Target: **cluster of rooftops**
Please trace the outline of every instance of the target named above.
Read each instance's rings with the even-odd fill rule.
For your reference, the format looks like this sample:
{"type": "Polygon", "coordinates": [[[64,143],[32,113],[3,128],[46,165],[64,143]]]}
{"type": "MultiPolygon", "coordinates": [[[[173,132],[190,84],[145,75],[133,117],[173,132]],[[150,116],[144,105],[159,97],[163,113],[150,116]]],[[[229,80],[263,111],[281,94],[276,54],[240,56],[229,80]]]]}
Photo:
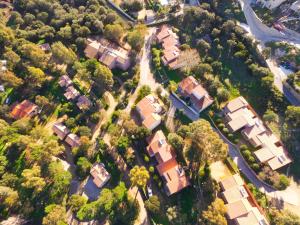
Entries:
{"type": "Polygon", "coordinates": [[[171,27],[167,25],[162,25],[157,31],[156,35],[155,36],[155,41],[159,44],[161,44],[163,51],[163,56],[161,57],[163,64],[173,70],[176,69],[187,66],[188,65],[194,65],[198,63],[199,61],[199,56],[197,50],[193,49],[191,49],[187,52],[183,51],[180,50],[180,43],[178,35],[174,32],[173,33],[172,27],[171,27]]]}
{"type": "Polygon", "coordinates": [[[243,136],[253,147],[258,148],[254,153],[257,159],[261,163],[266,163],[274,170],[282,167],[292,162],[292,161],[284,147],[282,143],[262,121],[244,98],[241,96],[231,101],[225,106],[223,110],[227,123],[228,128],[233,132],[240,130],[243,136]]]}
{"type": "Polygon", "coordinates": [[[130,66],[131,62],[130,61],[130,49],[129,45],[121,46],[108,40],[104,38],[98,38],[94,39],[88,38],[88,43],[84,51],[85,54],[87,58],[95,58],[99,60],[99,61],[111,69],[120,68],[118,69],[127,70],[130,66]]]}
{"type": "Polygon", "coordinates": [[[159,174],[165,182],[165,188],[167,195],[171,195],[178,192],[184,188],[190,185],[190,183],[183,169],[176,160],[176,155],[174,150],[168,142],[164,134],[160,129],[147,139],[148,144],[147,148],[147,152],[150,157],[155,157],[157,163],[156,168],[159,174]]]}
{"type": "Polygon", "coordinates": [[[226,205],[225,204],[227,210],[226,214],[227,218],[231,224],[238,225],[267,225],[269,224],[264,215],[263,211],[258,204],[255,199],[251,192],[244,183],[243,179],[237,174],[226,178],[220,181],[220,184],[222,191],[221,195],[226,205]]]}
{"type": "Polygon", "coordinates": [[[76,103],[77,107],[81,110],[85,110],[89,108],[92,104],[90,100],[84,95],[80,95],[79,91],[73,86],[73,82],[72,81],[67,75],[62,75],[64,76],[61,76],[58,82],[60,86],[61,87],[65,89],[65,91],[64,95],[67,100],[71,100],[76,101],[76,103]]]}

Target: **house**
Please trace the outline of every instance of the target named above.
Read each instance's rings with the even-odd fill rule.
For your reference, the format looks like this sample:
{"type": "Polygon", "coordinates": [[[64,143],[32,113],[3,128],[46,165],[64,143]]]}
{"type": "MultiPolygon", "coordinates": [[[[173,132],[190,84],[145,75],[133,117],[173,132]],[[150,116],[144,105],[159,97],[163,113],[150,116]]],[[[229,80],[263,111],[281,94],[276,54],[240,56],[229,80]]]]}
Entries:
{"type": "Polygon", "coordinates": [[[68,77],[70,76],[64,75],[60,77],[58,82],[60,86],[60,87],[64,87],[66,88],[72,85],[73,83],[71,79],[68,77]]]}
{"type": "Polygon", "coordinates": [[[190,102],[193,109],[199,113],[206,109],[208,107],[213,103],[213,99],[209,96],[208,92],[201,86],[193,76],[189,76],[180,82],[178,86],[177,92],[183,97],[190,102]]]}
{"type": "Polygon", "coordinates": [[[41,49],[46,52],[52,51],[51,50],[51,48],[49,43],[45,43],[40,45],[39,44],[40,49],[41,49]]]}
{"type": "Polygon", "coordinates": [[[64,95],[65,96],[67,100],[73,100],[77,98],[80,94],[74,87],[75,86],[68,86],[66,89],[66,91],[64,95]]]}
{"type": "Polygon", "coordinates": [[[243,179],[241,178],[239,174],[234,174],[236,175],[230,176],[220,181],[220,185],[222,190],[224,191],[233,187],[238,186],[242,186],[244,183],[243,179]]]}
{"type": "Polygon", "coordinates": [[[102,188],[108,181],[111,177],[111,176],[107,171],[105,168],[104,164],[100,163],[94,163],[90,171],[91,176],[93,177],[93,181],[95,185],[99,188],[102,188]]]}
{"type": "Polygon", "coordinates": [[[26,117],[32,117],[38,114],[39,110],[39,107],[35,104],[31,102],[28,100],[23,100],[21,103],[17,104],[13,107],[11,112],[10,113],[11,117],[15,119],[20,119],[26,117]]]}
{"type": "Polygon", "coordinates": [[[240,130],[243,137],[254,147],[258,149],[254,154],[258,162],[267,164],[274,170],[278,169],[292,162],[292,160],[289,156],[287,152],[284,148],[281,142],[263,122],[257,115],[253,110],[246,100],[242,97],[239,97],[229,102],[223,110],[225,117],[227,121],[227,125],[230,131],[233,132],[240,130]]]}
{"type": "Polygon", "coordinates": [[[141,119],[142,123],[147,129],[152,130],[158,126],[161,122],[161,115],[160,115],[163,111],[162,103],[160,101],[157,97],[151,94],[142,99],[141,101],[137,103],[136,107],[136,111],[138,112],[141,119]]]}
{"type": "Polygon", "coordinates": [[[147,151],[150,157],[155,157],[157,164],[156,168],[158,172],[164,181],[165,185],[164,187],[168,196],[178,192],[184,188],[190,185],[189,181],[183,169],[177,162],[175,153],[171,146],[168,144],[165,136],[161,130],[159,130],[153,135],[147,139],[148,144],[147,151]]]}
{"type": "Polygon", "coordinates": [[[106,39],[102,38],[98,40],[90,39],[88,39],[88,43],[84,52],[87,58],[95,58],[111,69],[118,68],[123,70],[127,70],[130,66],[131,62],[130,61],[130,51],[127,49],[109,41],[106,39]]]}
{"type": "Polygon", "coordinates": [[[65,141],[69,146],[73,148],[76,147],[80,146],[80,138],[75,134],[72,133],[68,134],[65,140],[65,141]]]}
{"type": "Polygon", "coordinates": [[[76,104],[80,110],[84,110],[89,109],[89,108],[92,104],[91,101],[85,96],[83,95],[79,97],[76,104]]]}
{"type": "Polygon", "coordinates": [[[63,140],[70,132],[70,131],[66,126],[61,123],[55,123],[52,128],[53,132],[58,136],[60,140],[63,140]]]}
{"type": "Polygon", "coordinates": [[[156,15],[154,11],[150,9],[148,9],[147,11],[146,9],[145,15],[146,13],[145,18],[145,19],[147,23],[151,23],[155,21],[155,17],[156,15]]]}
{"type": "Polygon", "coordinates": [[[224,200],[226,204],[226,216],[228,220],[228,224],[243,225],[247,224],[248,225],[267,225],[269,224],[264,215],[262,210],[249,190],[242,179],[237,173],[224,179],[220,181],[220,186],[223,191],[221,195],[224,200]]]}

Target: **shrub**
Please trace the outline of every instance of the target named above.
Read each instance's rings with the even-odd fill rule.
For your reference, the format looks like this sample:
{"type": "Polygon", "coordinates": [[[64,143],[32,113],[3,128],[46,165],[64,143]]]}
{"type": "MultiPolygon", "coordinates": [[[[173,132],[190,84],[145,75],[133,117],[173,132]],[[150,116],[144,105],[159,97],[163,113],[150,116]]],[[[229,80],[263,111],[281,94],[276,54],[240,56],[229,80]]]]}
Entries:
{"type": "Polygon", "coordinates": [[[279,178],[279,182],[278,185],[276,185],[279,190],[283,190],[287,188],[290,184],[290,182],[289,178],[282,174],[281,174],[279,178]]]}
{"type": "Polygon", "coordinates": [[[223,132],[226,134],[230,133],[229,132],[228,128],[223,128],[223,132]]]}
{"type": "Polygon", "coordinates": [[[239,142],[239,138],[238,140],[237,138],[233,140],[234,144],[238,144],[239,142]]]}
{"type": "Polygon", "coordinates": [[[221,124],[218,124],[219,129],[221,129],[225,128],[225,125],[223,123],[219,123],[221,124]]]}
{"type": "Polygon", "coordinates": [[[255,158],[253,156],[249,156],[248,159],[248,161],[252,163],[256,162],[255,158]]]}
{"type": "Polygon", "coordinates": [[[152,173],[154,173],[154,167],[152,166],[149,167],[149,172],[152,173]]]}
{"type": "Polygon", "coordinates": [[[221,124],[223,122],[221,118],[218,118],[216,121],[217,124],[221,124]]]}
{"type": "Polygon", "coordinates": [[[233,134],[229,133],[228,136],[229,139],[232,139],[233,138],[233,134]]]}
{"type": "Polygon", "coordinates": [[[148,163],[150,160],[148,156],[146,155],[144,155],[144,161],[148,163]]]}
{"type": "Polygon", "coordinates": [[[251,151],[247,149],[248,150],[246,150],[241,153],[245,156],[244,157],[248,159],[251,155],[251,151]]]}
{"type": "Polygon", "coordinates": [[[240,146],[240,150],[243,151],[247,150],[248,149],[247,145],[244,144],[240,146]]]}
{"type": "Polygon", "coordinates": [[[259,164],[255,163],[253,163],[252,165],[251,163],[251,167],[254,171],[258,172],[260,169],[260,168],[259,164]]]}

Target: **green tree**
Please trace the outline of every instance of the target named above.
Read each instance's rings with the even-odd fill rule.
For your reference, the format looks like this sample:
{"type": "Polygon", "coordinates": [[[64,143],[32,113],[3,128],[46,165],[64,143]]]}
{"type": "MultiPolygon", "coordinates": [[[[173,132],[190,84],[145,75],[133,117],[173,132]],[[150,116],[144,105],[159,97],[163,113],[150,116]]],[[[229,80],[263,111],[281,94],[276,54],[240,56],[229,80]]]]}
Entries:
{"type": "Polygon", "coordinates": [[[172,146],[174,149],[178,150],[182,150],[184,145],[184,141],[182,137],[175,133],[169,133],[168,136],[168,141],[172,146]]]}
{"type": "Polygon", "coordinates": [[[300,225],[300,217],[293,213],[287,210],[282,210],[282,211],[275,209],[271,209],[270,212],[271,221],[271,225],[300,225]]]}
{"type": "Polygon", "coordinates": [[[128,33],[127,40],[128,42],[134,50],[139,51],[140,51],[144,44],[145,35],[147,30],[147,27],[144,25],[137,25],[134,29],[134,30],[128,33]]]}
{"type": "Polygon", "coordinates": [[[22,79],[17,77],[13,72],[9,71],[4,71],[6,72],[1,73],[0,79],[3,85],[5,85],[7,87],[17,88],[23,84],[24,83],[22,79]]]}
{"type": "Polygon", "coordinates": [[[45,210],[46,215],[43,219],[43,220],[42,224],[45,225],[55,225],[53,224],[60,225],[67,225],[67,221],[66,210],[64,206],[53,204],[49,205],[45,208],[45,210]]]}
{"type": "Polygon", "coordinates": [[[27,82],[30,87],[35,88],[35,87],[39,88],[43,85],[46,80],[46,76],[44,72],[39,68],[29,66],[28,68],[27,66],[27,75],[26,77],[28,82],[27,82]]]}
{"type": "Polygon", "coordinates": [[[286,121],[292,126],[295,127],[299,127],[300,125],[300,107],[298,106],[288,106],[286,111],[285,113],[286,117],[286,121]]]}
{"type": "Polygon", "coordinates": [[[113,81],[113,75],[110,69],[107,67],[98,63],[94,72],[92,76],[94,83],[100,92],[102,93],[112,88],[114,82],[113,81]]]}
{"type": "Polygon", "coordinates": [[[77,162],[76,164],[77,166],[77,172],[80,177],[83,178],[87,176],[90,170],[92,165],[87,158],[83,157],[80,157],[77,162]]]}
{"type": "Polygon", "coordinates": [[[161,212],[161,208],[159,198],[155,195],[154,195],[149,198],[149,199],[145,201],[145,206],[148,211],[154,215],[162,213],[161,212]]]}
{"type": "MultiPolygon", "coordinates": [[[[129,178],[130,176],[131,186],[139,188],[145,188],[146,185],[150,177],[148,172],[146,168],[144,166],[140,167],[138,166],[134,166],[130,171],[129,178]]],[[[138,188],[134,199],[134,202],[136,198],[138,193],[138,188]]]]}
{"type": "Polygon", "coordinates": [[[76,61],[77,57],[73,50],[69,48],[68,48],[60,42],[55,42],[57,43],[52,44],[51,49],[52,47],[52,51],[53,57],[68,65],[70,65],[74,63],[76,61]]]}
{"type": "Polygon", "coordinates": [[[203,211],[202,216],[205,222],[205,224],[210,225],[227,225],[227,221],[225,217],[226,211],[227,211],[224,203],[221,199],[217,198],[216,198],[214,202],[211,203],[211,205],[209,205],[207,210],[205,211],[203,211]]]}
{"type": "Polygon", "coordinates": [[[120,42],[125,32],[123,27],[119,24],[109,24],[105,26],[105,29],[104,34],[107,39],[114,41],[118,43],[120,42]]]}
{"type": "Polygon", "coordinates": [[[81,207],[87,203],[88,199],[85,197],[77,194],[73,194],[75,195],[72,195],[69,199],[67,204],[68,206],[72,211],[72,212],[76,213],[81,207]]]}
{"type": "Polygon", "coordinates": [[[11,211],[16,210],[16,209],[19,205],[19,196],[17,191],[15,191],[11,188],[3,186],[0,186],[0,206],[3,205],[6,209],[8,211],[13,210],[11,211]]]}
{"type": "Polygon", "coordinates": [[[139,89],[137,98],[136,102],[140,101],[142,99],[148,95],[151,94],[151,89],[148,85],[144,85],[139,89]]]}
{"type": "Polygon", "coordinates": [[[44,51],[39,48],[40,47],[32,43],[26,41],[25,43],[20,43],[20,45],[19,49],[22,59],[26,59],[31,61],[33,67],[44,68],[45,68],[48,61],[48,57],[44,52],[44,51]]]}
{"type": "Polygon", "coordinates": [[[7,167],[8,162],[7,158],[5,156],[1,156],[0,154],[0,176],[2,176],[6,171],[6,165],[7,167]]]}
{"type": "Polygon", "coordinates": [[[41,176],[41,170],[39,166],[35,165],[30,169],[27,169],[23,170],[22,175],[23,179],[22,186],[29,189],[33,189],[36,193],[38,193],[42,191],[46,184],[45,180],[41,176]]]}

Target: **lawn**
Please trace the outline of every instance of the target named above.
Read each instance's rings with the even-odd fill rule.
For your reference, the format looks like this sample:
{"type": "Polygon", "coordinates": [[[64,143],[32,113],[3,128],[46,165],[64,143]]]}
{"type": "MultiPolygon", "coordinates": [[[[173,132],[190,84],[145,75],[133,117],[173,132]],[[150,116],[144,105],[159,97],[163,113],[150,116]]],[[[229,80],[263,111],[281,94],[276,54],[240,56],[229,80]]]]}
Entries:
{"type": "Polygon", "coordinates": [[[176,70],[170,70],[167,68],[163,68],[164,71],[166,75],[170,81],[175,81],[173,82],[179,83],[182,79],[183,78],[179,75],[178,74],[176,70]]]}

